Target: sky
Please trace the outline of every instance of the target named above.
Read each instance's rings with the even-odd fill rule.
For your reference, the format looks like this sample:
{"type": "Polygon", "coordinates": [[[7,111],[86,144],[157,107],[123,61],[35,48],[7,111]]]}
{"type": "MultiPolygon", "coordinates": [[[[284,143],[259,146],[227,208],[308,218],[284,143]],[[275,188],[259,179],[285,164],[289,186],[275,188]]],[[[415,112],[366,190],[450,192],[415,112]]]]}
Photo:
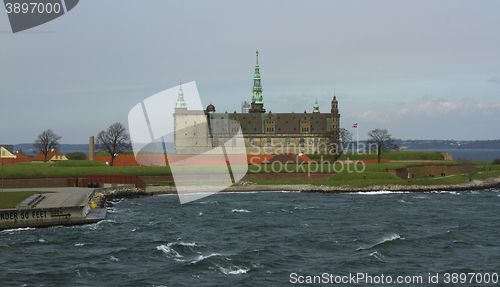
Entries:
{"type": "Polygon", "coordinates": [[[72,10],[55,20],[22,32],[12,33],[6,12],[0,14],[0,144],[33,143],[41,132],[50,128],[61,137],[62,144],[88,143],[89,136],[98,134],[116,121],[128,126],[128,113],[137,104],[156,93],[179,85],[179,78],[184,82],[195,81],[204,106],[213,103],[218,112],[241,112],[241,102],[251,100],[256,49],[258,49],[263,91],[264,109],[274,112],[312,112],[314,101],[318,100],[321,112],[329,112],[333,94],[338,98],[341,117],[341,126],[357,134],[352,124],[358,123],[360,141],[367,138],[368,131],[377,128],[387,129],[396,139],[431,139],[478,140],[499,139],[500,111],[500,40],[498,36],[500,1],[194,1],[149,0],[145,1],[101,0],[83,0],[72,10]]]}

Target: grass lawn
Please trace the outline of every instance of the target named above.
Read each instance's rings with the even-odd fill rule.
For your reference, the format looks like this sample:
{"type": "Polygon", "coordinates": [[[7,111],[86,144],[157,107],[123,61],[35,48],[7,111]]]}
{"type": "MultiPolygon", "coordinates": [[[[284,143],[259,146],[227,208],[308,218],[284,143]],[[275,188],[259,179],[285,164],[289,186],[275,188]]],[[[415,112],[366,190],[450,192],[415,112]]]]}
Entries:
{"type": "Polygon", "coordinates": [[[73,161],[64,161],[53,163],[19,163],[11,165],[4,165],[4,178],[43,178],[47,176],[51,178],[56,177],[86,177],[93,174],[108,175],[171,175],[170,167],[148,166],[139,166],[127,167],[123,166],[117,167],[111,167],[102,162],[81,160],[75,160],[73,161]]]}
{"type": "Polygon", "coordinates": [[[48,193],[49,192],[29,191],[21,191],[19,192],[0,192],[0,209],[9,208],[16,208],[14,207],[25,199],[34,194],[44,193],[48,193]]]}
{"type": "MultiPolygon", "coordinates": [[[[433,151],[389,151],[381,153],[381,158],[392,160],[442,160],[444,159],[443,155],[439,152],[433,151]]],[[[352,160],[365,159],[378,159],[376,150],[371,152],[346,152],[341,155],[340,160],[347,160],[347,158],[352,160]]],[[[318,159],[322,158],[327,159],[332,159],[336,156],[328,154],[326,155],[313,154],[308,154],[307,156],[312,159],[318,159]]]]}

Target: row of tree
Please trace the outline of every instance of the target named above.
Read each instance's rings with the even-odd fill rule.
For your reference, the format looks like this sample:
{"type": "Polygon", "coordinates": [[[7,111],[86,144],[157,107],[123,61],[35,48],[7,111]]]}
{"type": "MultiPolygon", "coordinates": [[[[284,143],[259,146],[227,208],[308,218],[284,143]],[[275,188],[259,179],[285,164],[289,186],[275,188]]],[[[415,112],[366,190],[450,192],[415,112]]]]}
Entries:
{"type": "MultiPolygon", "coordinates": [[[[120,123],[116,122],[110,126],[107,130],[103,130],[96,136],[96,150],[108,152],[111,156],[110,166],[113,166],[114,160],[118,154],[129,150],[131,146],[130,137],[125,127],[120,123]]],[[[367,133],[369,137],[367,141],[369,147],[376,146],[378,157],[378,161],[380,164],[381,155],[382,151],[388,151],[400,148],[394,143],[395,139],[390,135],[386,129],[375,129],[367,133]]],[[[62,138],[49,129],[40,134],[34,144],[35,150],[44,154],[44,161],[47,162],[47,155],[51,150],[59,148],[59,140],[62,138]]],[[[339,151],[335,158],[335,162],[350,144],[354,143],[353,133],[342,127],[339,132],[339,151]]],[[[84,159],[85,154],[81,153],[75,153],[69,156],[75,159],[79,158],[84,159]]]]}
{"type": "MultiPolygon", "coordinates": [[[[114,159],[118,154],[129,150],[131,146],[130,137],[125,127],[120,123],[116,122],[110,126],[107,130],[103,130],[96,136],[96,150],[108,152],[111,156],[110,166],[113,166],[114,159]]],[[[44,156],[44,162],[46,162],[48,153],[52,150],[59,148],[59,140],[62,138],[50,129],[40,134],[34,144],[34,147],[37,152],[41,152],[44,156]]],[[[82,157],[79,153],[75,153],[69,157],[81,158],[82,157]]]]}
{"type": "MultiPolygon", "coordinates": [[[[374,129],[368,133],[368,141],[367,139],[368,148],[376,148],[378,157],[378,163],[380,163],[381,155],[382,151],[396,150],[400,148],[398,145],[394,144],[395,139],[389,133],[387,129],[374,129]]],[[[334,158],[336,162],[349,145],[354,145],[354,140],[353,133],[342,127],[339,131],[339,151],[334,158]]]]}

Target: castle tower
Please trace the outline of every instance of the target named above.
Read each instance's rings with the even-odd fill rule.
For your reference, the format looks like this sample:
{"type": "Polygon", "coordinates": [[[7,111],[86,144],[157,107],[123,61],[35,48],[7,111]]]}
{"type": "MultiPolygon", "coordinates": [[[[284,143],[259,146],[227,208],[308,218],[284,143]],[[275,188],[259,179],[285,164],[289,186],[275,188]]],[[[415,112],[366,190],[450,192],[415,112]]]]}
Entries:
{"type": "Polygon", "coordinates": [[[185,101],[184,100],[182,88],[182,83],[180,79],[180,88],[178,94],[178,98],[175,107],[176,111],[178,109],[182,109],[187,110],[187,105],[185,101]]]}
{"type": "Polygon", "coordinates": [[[319,107],[317,99],[316,98],[315,104],[313,108],[313,113],[319,113],[320,111],[319,112],[319,107]]]}
{"type": "MultiPolygon", "coordinates": [[[[339,141],[340,119],[340,116],[338,107],[338,103],[335,94],[331,103],[331,113],[332,119],[331,128],[333,135],[334,140],[337,144],[338,147],[339,141]]],[[[336,152],[338,151],[333,151],[336,152]]]]}
{"type": "Polygon", "coordinates": [[[252,98],[251,109],[248,111],[251,113],[255,112],[258,113],[263,113],[266,111],[263,107],[263,100],[262,91],[261,80],[260,69],[258,61],[258,55],[259,53],[257,49],[256,54],[256,62],[254,76],[253,93],[252,98]]]}

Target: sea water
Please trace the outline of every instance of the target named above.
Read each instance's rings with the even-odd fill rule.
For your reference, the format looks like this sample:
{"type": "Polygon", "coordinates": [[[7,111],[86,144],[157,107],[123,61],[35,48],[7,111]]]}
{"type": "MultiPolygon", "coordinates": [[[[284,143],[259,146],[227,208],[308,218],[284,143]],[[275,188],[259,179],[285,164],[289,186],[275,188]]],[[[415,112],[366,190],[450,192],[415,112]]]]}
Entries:
{"type": "Polygon", "coordinates": [[[376,192],[353,194],[325,194],[285,192],[235,193],[220,193],[181,206],[176,195],[157,196],[118,201],[110,207],[107,219],[99,223],[81,226],[13,229],[0,232],[0,286],[276,286],[297,285],[308,280],[317,280],[339,286],[497,286],[500,266],[500,194],[497,190],[475,192],[408,193],[388,192],[376,192]],[[479,277],[463,284],[451,284],[452,276],[469,273],[480,274],[484,281],[488,275],[490,283],[475,284],[479,277]],[[378,280],[380,284],[352,281],[336,284],[334,280],[347,280],[360,275],[378,280]],[[398,278],[405,280],[422,278],[422,283],[395,283],[398,278]],[[393,280],[391,284],[380,282],[382,275],[393,280]],[[437,278],[439,283],[429,284],[431,278],[437,278]],[[447,275],[451,283],[445,283],[447,275]]]}

